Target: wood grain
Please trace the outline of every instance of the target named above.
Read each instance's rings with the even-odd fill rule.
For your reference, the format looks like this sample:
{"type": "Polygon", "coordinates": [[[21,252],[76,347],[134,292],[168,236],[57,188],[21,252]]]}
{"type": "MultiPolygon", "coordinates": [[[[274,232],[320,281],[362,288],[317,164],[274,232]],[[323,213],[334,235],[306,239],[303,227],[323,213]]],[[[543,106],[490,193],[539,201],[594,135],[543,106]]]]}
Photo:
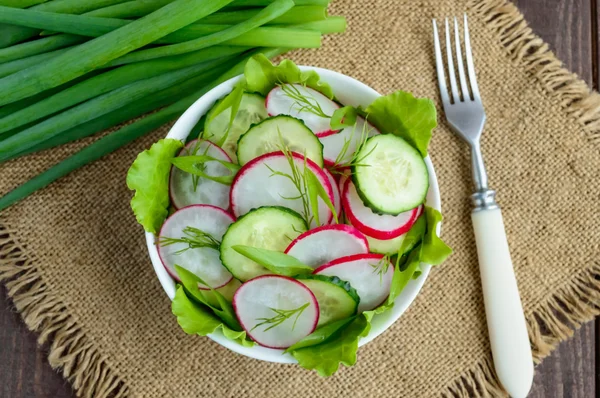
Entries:
{"type": "MultiPolygon", "coordinates": [[[[600,23],[595,0],[515,0],[517,4],[536,33],[547,42],[568,67],[597,88],[600,77],[598,70],[600,62],[597,46],[599,39],[597,27],[600,23]]],[[[47,364],[47,348],[37,346],[35,334],[28,331],[6,296],[3,286],[0,290],[0,397],[21,398],[65,398],[74,396],[70,386],[47,364]]],[[[600,368],[596,367],[597,351],[600,346],[600,328],[590,322],[577,331],[573,338],[561,344],[556,351],[537,368],[534,385],[530,398],[591,397],[597,396],[596,386],[600,383],[600,368]]]]}
{"type": "MultiPolygon", "coordinates": [[[[515,1],[534,31],[547,42],[558,57],[564,62],[566,67],[575,72],[589,84],[597,87],[597,51],[596,22],[598,17],[595,0],[517,0],[515,1]]],[[[600,370],[596,366],[596,344],[600,343],[596,335],[600,330],[595,327],[594,322],[590,322],[577,331],[572,339],[562,343],[555,352],[537,367],[534,383],[530,396],[535,398],[550,397],[569,397],[578,398],[598,396],[596,388],[600,370]]]]}

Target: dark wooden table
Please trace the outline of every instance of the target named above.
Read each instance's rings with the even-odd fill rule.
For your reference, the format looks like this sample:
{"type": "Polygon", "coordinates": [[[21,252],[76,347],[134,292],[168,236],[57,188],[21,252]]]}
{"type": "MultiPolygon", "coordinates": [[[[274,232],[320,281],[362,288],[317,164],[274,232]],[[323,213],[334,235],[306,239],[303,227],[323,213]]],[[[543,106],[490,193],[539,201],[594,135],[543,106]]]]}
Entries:
{"type": "MultiPolygon", "coordinates": [[[[599,78],[598,23],[600,19],[597,0],[515,0],[536,33],[549,43],[568,68],[575,72],[597,90],[599,78]]],[[[3,286],[0,290],[0,398],[52,398],[73,397],[74,393],[67,382],[47,364],[47,348],[36,346],[36,336],[27,330],[6,295],[6,291],[3,286]]],[[[599,396],[595,386],[600,380],[600,368],[596,362],[600,357],[599,347],[600,323],[590,322],[577,331],[572,339],[561,344],[558,349],[537,368],[534,385],[530,397],[574,397],[589,398],[599,396]]]]}

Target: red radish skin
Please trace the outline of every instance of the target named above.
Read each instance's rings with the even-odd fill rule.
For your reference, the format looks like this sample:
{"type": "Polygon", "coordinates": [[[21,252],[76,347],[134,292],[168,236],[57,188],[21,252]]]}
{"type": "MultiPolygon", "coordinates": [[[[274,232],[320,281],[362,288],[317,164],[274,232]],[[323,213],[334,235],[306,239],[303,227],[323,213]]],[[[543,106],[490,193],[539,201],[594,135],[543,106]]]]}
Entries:
{"type": "Polygon", "coordinates": [[[337,258],[354,254],[367,254],[369,251],[369,245],[366,237],[362,233],[352,226],[344,224],[333,224],[312,229],[302,234],[292,241],[284,252],[293,256],[305,264],[310,266],[316,268],[337,258]]]}
{"type": "MultiPolygon", "coordinates": [[[[338,221],[341,217],[342,213],[341,192],[335,178],[332,173],[328,170],[324,168],[323,171],[327,176],[330,183],[332,187],[333,195],[333,201],[332,201],[338,217],[338,221]]],[[[331,219],[331,223],[335,223],[335,219],[331,219]]]]}
{"type": "MultiPolygon", "coordinates": [[[[292,278],[279,275],[262,275],[249,280],[243,283],[241,287],[237,289],[232,301],[233,308],[240,324],[250,338],[260,345],[264,347],[275,349],[284,349],[310,334],[316,329],[319,319],[319,305],[312,291],[302,283],[292,278]],[[242,318],[245,314],[240,303],[242,302],[245,291],[249,284],[259,281],[274,278],[294,284],[290,286],[302,289],[302,292],[305,293],[311,305],[306,309],[313,307],[315,311],[315,315],[312,323],[305,334],[292,343],[283,345],[271,344],[260,338],[255,338],[256,333],[252,331],[253,326],[248,325],[242,318]]],[[[273,291],[271,289],[262,289],[267,294],[273,291]]],[[[260,304],[264,305],[264,303],[252,303],[255,305],[260,304]]],[[[266,298],[261,297],[262,301],[266,298]]]]}
{"type": "MultiPolygon", "coordinates": [[[[177,156],[182,156],[182,154],[185,154],[185,151],[189,151],[195,146],[198,141],[205,143],[213,150],[218,151],[220,155],[222,155],[220,160],[231,162],[231,159],[223,149],[211,142],[206,140],[201,140],[195,139],[186,144],[184,148],[179,152],[177,156]]],[[[184,173],[183,171],[177,170],[175,166],[172,166],[170,171],[169,180],[169,195],[171,203],[175,209],[179,209],[187,206],[192,203],[182,205],[181,200],[177,200],[174,194],[173,183],[174,185],[174,172],[184,173]]],[[[213,185],[213,188],[219,188],[220,184],[215,182],[209,181],[208,184],[219,184],[217,185],[213,185]]],[[[230,207],[229,203],[223,203],[223,208],[228,210],[230,207]]],[[[210,205],[214,205],[216,203],[206,203],[210,205]]],[[[227,196],[226,194],[225,199],[228,200],[227,196]]],[[[210,192],[210,188],[208,191],[210,192]]],[[[202,191],[205,192],[206,190],[202,191]]]]}
{"type": "MultiPolygon", "coordinates": [[[[219,207],[210,205],[205,205],[199,204],[197,205],[192,205],[182,208],[178,210],[169,217],[163,224],[160,231],[158,236],[159,238],[165,236],[165,230],[168,226],[167,221],[173,217],[177,213],[195,208],[205,210],[213,210],[230,220],[232,224],[235,220],[231,214],[219,207]]],[[[157,251],[162,264],[169,275],[177,282],[181,282],[178,276],[174,270],[167,266],[167,262],[166,260],[165,253],[159,243],[158,239],[155,244],[159,247],[157,251]]],[[[213,289],[217,289],[222,287],[228,284],[233,279],[232,275],[226,282],[213,287],[213,289]]],[[[201,286],[197,286],[201,290],[210,290],[209,288],[201,286]]],[[[218,238],[221,239],[222,235],[218,238]]]]}
{"type": "MultiPolygon", "coordinates": [[[[252,169],[270,159],[283,158],[286,156],[280,152],[274,152],[262,155],[250,161],[239,170],[231,186],[230,195],[230,203],[233,215],[239,218],[242,214],[239,209],[238,204],[235,199],[236,192],[240,182],[247,174],[252,169]]],[[[322,184],[332,203],[334,199],[333,188],[327,176],[319,166],[311,160],[297,153],[293,152],[291,153],[293,158],[304,162],[317,177],[322,184]]],[[[327,209],[328,216],[325,224],[330,224],[333,218],[332,212],[327,209]]],[[[265,203],[260,206],[277,205],[287,207],[284,203],[265,203]]]]}
{"type": "Polygon", "coordinates": [[[369,208],[365,206],[359,198],[352,180],[349,178],[345,181],[342,196],[342,206],[346,216],[352,225],[368,236],[381,240],[388,240],[393,239],[409,231],[412,226],[418,217],[419,207],[413,209],[397,216],[385,215],[379,215],[375,213],[369,208]],[[355,195],[352,199],[350,195],[355,195]]]}
{"type": "MultiPolygon", "coordinates": [[[[310,114],[310,112],[299,112],[293,108],[295,101],[291,99],[285,99],[293,104],[285,106],[288,109],[279,109],[278,102],[282,101],[285,97],[289,98],[280,86],[275,86],[268,94],[265,100],[265,106],[270,117],[282,114],[288,114],[303,120],[309,129],[318,137],[323,137],[335,134],[340,130],[332,130],[330,126],[330,118],[325,118],[315,115],[310,114]],[[303,117],[302,113],[309,113],[303,117]]],[[[339,109],[340,105],[323,94],[316,90],[296,84],[293,85],[303,90],[304,89],[320,104],[325,114],[331,116],[335,110],[339,109]]]]}
{"type": "Polygon", "coordinates": [[[356,289],[360,299],[358,312],[371,310],[376,308],[384,302],[389,294],[394,271],[394,266],[388,261],[387,269],[383,275],[378,275],[373,267],[373,262],[379,262],[386,256],[374,253],[352,255],[336,259],[316,269],[313,273],[319,275],[335,276],[350,283],[356,289]]]}

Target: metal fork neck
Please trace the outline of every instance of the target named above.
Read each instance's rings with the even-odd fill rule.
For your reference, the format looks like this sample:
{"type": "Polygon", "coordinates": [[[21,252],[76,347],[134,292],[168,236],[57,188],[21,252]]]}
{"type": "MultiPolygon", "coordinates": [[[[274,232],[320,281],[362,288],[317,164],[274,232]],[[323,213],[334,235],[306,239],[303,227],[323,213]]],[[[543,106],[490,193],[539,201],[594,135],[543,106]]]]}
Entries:
{"type": "Polygon", "coordinates": [[[487,175],[484,164],[480,146],[479,140],[470,143],[471,153],[472,167],[473,179],[476,192],[477,191],[487,190],[488,186],[488,182],[487,175]]]}

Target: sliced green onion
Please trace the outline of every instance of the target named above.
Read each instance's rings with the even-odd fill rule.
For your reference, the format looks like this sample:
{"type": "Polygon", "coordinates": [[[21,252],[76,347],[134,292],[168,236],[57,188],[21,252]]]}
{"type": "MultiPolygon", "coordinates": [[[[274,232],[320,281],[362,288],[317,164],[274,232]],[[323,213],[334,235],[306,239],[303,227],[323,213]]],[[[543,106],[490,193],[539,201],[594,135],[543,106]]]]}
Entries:
{"type": "MultiPolygon", "coordinates": [[[[200,97],[217,85],[241,73],[248,58],[246,58],[213,82],[194,93],[161,110],[116,131],[102,138],[52,167],[0,198],[0,211],[40,189],[45,187],[54,181],[85,165],[95,161],[142,136],[179,116],[200,97]]],[[[288,49],[268,49],[261,51],[270,58],[284,53],[288,49]]]]}
{"type": "Polygon", "coordinates": [[[19,71],[50,59],[69,50],[68,48],[64,49],[61,49],[24,58],[9,62],[0,64],[0,77],[3,77],[19,71]]]}
{"type": "Polygon", "coordinates": [[[132,83],[90,100],[56,115],[10,137],[0,141],[0,162],[4,161],[44,140],[49,139],[68,129],[88,121],[139,100],[146,96],[187,80],[204,72],[208,71],[221,64],[222,60],[215,60],[181,69],[132,83]]]}
{"type": "MultiPolygon", "coordinates": [[[[181,43],[138,51],[133,53],[127,54],[116,60],[116,64],[122,64],[136,62],[195,51],[234,39],[276,18],[292,8],[295,3],[291,0],[277,0],[272,3],[253,16],[253,17],[219,32],[181,43]]],[[[250,47],[261,46],[260,44],[255,45],[251,43],[250,47]]]]}
{"type": "Polygon", "coordinates": [[[4,132],[12,130],[25,124],[55,113],[87,100],[114,90],[131,83],[163,74],[169,72],[213,60],[238,54],[244,51],[244,47],[212,47],[206,49],[182,55],[137,63],[114,69],[84,81],[76,85],[38,102],[26,108],[0,119],[0,138],[4,132]]]}
{"type": "Polygon", "coordinates": [[[85,42],[89,38],[78,36],[65,34],[63,35],[58,35],[24,43],[16,45],[6,48],[0,49],[0,63],[8,62],[43,53],[85,42]]]}
{"type": "Polygon", "coordinates": [[[82,44],[71,50],[54,58],[43,64],[32,67],[0,79],[0,91],[4,94],[0,98],[0,105],[7,104],[59,85],[84,73],[136,49],[144,46],[203,17],[217,11],[232,0],[175,0],[175,1],[146,16],[112,32],[82,44]]]}

